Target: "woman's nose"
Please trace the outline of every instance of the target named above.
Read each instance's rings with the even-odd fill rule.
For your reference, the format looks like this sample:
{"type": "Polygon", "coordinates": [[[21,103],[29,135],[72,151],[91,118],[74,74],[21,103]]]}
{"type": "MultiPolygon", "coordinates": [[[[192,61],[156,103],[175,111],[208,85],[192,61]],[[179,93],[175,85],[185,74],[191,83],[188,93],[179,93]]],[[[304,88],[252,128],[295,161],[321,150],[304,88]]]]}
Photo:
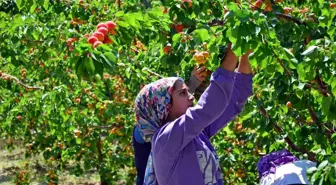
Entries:
{"type": "Polygon", "coordinates": [[[194,101],[195,98],[194,98],[193,94],[189,93],[189,100],[194,101]]]}

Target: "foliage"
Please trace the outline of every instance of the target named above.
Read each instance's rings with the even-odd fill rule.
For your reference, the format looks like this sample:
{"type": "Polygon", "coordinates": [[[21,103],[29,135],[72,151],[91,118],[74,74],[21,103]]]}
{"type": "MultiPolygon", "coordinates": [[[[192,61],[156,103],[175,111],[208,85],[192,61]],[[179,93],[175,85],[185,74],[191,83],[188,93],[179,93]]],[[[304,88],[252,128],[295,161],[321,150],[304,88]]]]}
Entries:
{"type": "MultiPolygon", "coordinates": [[[[251,48],[255,51],[250,57],[254,73],[254,94],[247,103],[242,114],[217,136],[213,138],[213,142],[220,156],[221,166],[224,170],[226,183],[258,183],[256,164],[261,155],[280,149],[287,148],[302,158],[307,158],[319,162],[318,168],[310,170],[312,183],[331,184],[335,182],[336,118],[336,104],[335,100],[336,88],[336,41],[336,10],[333,2],[328,0],[308,1],[278,1],[264,0],[260,5],[253,1],[213,0],[197,0],[127,1],[93,0],[89,1],[51,0],[7,0],[0,4],[0,58],[1,64],[0,95],[0,136],[7,138],[9,149],[15,140],[23,140],[26,146],[26,157],[42,153],[50,168],[45,179],[48,183],[58,183],[57,172],[71,162],[75,162],[78,166],[72,173],[79,175],[93,169],[100,173],[102,184],[133,184],[135,175],[131,146],[132,132],[134,121],[132,103],[141,86],[163,76],[180,76],[187,79],[194,65],[204,64],[209,70],[214,70],[220,64],[220,49],[230,41],[233,45],[233,50],[238,57],[251,48]],[[97,24],[113,20],[116,24],[115,32],[109,36],[113,43],[92,47],[87,38],[95,32],[97,24]],[[126,170],[129,174],[126,178],[119,173],[120,169],[126,170]]],[[[23,168],[15,181],[19,184],[29,183],[29,175],[23,168]]]]}

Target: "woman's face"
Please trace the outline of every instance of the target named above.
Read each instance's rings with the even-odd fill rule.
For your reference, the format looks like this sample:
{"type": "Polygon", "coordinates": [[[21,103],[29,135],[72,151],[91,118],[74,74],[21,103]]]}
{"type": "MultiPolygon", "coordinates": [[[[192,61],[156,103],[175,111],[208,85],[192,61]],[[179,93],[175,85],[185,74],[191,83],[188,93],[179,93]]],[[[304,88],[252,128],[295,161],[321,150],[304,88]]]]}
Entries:
{"type": "Polygon", "coordinates": [[[177,81],[174,86],[174,88],[171,96],[172,98],[172,106],[169,113],[168,120],[173,120],[177,118],[186,113],[186,112],[188,108],[193,106],[194,97],[193,95],[189,93],[189,89],[186,85],[186,84],[180,81],[177,81]]]}

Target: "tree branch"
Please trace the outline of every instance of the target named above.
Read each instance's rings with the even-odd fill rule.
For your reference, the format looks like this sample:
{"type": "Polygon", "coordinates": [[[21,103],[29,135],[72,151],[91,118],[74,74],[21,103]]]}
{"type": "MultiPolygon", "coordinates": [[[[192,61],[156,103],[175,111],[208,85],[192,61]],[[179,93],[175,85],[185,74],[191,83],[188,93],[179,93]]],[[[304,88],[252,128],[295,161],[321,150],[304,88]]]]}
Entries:
{"type": "Polygon", "coordinates": [[[306,86],[313,89],[320,91],[322,95],[324,96],[322,93],[323,92],[330,94],[332,97],[334,96],[332,92],[327,89],[321,89],[319,85],[319,87],[315,87],[313,84],[309,83],[307,83],[306,86]]]}
{"type": "Polygon", "coordinates": [[[282,18],[288,20],[288,21],[293,22],[299,25],[303,25],[302,24],[306,26],[308,25],[304,22],[303,22],[300,20],[288,15],[283,14],[278,12],[274,12],[278,18],[282,18]]]}
{"type": "Polygon", "coordinates": [[[327,84],[325,84],[319,75],[320,74],[317,74],[316,79],[317,82],[319,86],[320,92],[321,90],[322,95],[326,97],[330,95],[330,96],[334,97],[333,93],[327,90],[327,84]]]}
{"type": "Polygon", "coordinates": [[[314,111],[313,110],[311,106],[309,106],[308,109],[310,115],[312,119],[317,125],[321,131],[324,131],[327,136],[329,141],[331,141],[331,137],[332,133],[331,130],[324,125],[319,121],[318,117],[314,111]]]}
{"type": "Polygon", "coordinates": [[[276,58],[278,62],[284,69],[287,75],[289,76],[293,75],[291,73],[284,64],[281,60],[275,53],[273,50],[273,54],[276,58]]]}
{"type": "Polygon", "coordinates": [[[24,87],[28,90],[28,89],[31,90],[36,90],[43,89],[43,87],[34,86],[30,86],[26,84],[25,84],[22,82],[16,77],[9,74],[4,73],[3,72],[1,77],[4,78],[14,79],[16,82],[18,84],[24,87]]]}
{"type": "MultiPolygon", "coordinates": [[[[304,22],[302,22],[302,21],[291,16],[287,15],[277,12],[273,12],[277,17],[278,18],[282,18],[289,21],[293,22],[300,25],[302,24],[306,26],[308,25],[304,22]]],[[[258,8],[252,4],[250,3],[248,4],[252,6],[256,9],[260,10],[265,14],[269,13],[268,12],[260,9],[261,8],[258,8]]],[[[273,10],[273,7],[272,8],[273,10]]]]}
{"type": "MultiPolygon", "coordinates": [[[[293,150],[301,153],[306,154],[308,155],[308,159],[315,162],[317,161],[316,159],[316,155],[314,153],[310,152],[303,148],[300,148],[287,136],[284,138],[287,143],[293,150]]],[[[264,117],[269,118],[271,119],[269,115],[267,113],[264,107],[262,105],[259,109],[261,113],[264,117]]],[[[275,131],[279,134],[281,134],[282,130],[274,121],[273,124],[272,124],[275,131]]]]}

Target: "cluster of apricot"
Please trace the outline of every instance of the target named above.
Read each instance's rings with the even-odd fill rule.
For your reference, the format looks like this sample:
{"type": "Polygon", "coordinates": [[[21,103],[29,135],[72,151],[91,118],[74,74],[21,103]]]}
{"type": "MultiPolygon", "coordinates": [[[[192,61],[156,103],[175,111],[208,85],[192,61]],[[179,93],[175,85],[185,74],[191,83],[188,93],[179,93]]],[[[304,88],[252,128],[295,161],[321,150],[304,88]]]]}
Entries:
{"type": "Polygon", "coordinates": [[[130,103],[130,101],[126,96],[127,89],[122,78],[118,75],[119,76],[114,76],[110,78],[114,81],[114,85],[113,87],[114,91],[113,95],[113,99],[116,103],[120,103],[129,105],[130,103]]]}
{"type": "Polygon", "coordinates": [[[210,56],[209,52],[207,51],[196,51],[196,52],[193,56],[193,57],[198,64],[201,65],[205,63],[206,63],[206,62],[210,56]]]}
{"type": "MultiPolygon", "coordinates": [[[[266,0],[258,0],[253,4],[255,5],[250,5],[251,9],[254,10],[255,8],[260,9],[261,9],[264,3],[265,3],[266,7],[265,5],[265,11],[269,12],[272,11],[272,5],[270,1],[268,0],[264,1],[266,0]]],[[[283,1],[281,0],[276,1],[280,3],[283,1]]]]}
{"type": "MultiPolygon", "coordinates": [[[[15,184],[19,185],[20,184],[29,184],[30,179],[29,178],[29,173],[27,169],[20,169],[22,170],[18,171],[15,181],[15,184]]],[[[26,168],[28,167],[28,163],[26,161],[25,165],[27,164],[26,168]]]]}
{"type": "Polygon", "coordinates": [[[108,21],[105,23],[99,23],[97,26],[97,30],[88,38],[88,42],[93,45],[91,46],[94,48],[95,48],[101,44],[111,44],[114,42],[110,39],[109,34],[115,35],[116,33],[116,29],[115,31],[116,25],[117,24],[112,21],[108,21]]]}

